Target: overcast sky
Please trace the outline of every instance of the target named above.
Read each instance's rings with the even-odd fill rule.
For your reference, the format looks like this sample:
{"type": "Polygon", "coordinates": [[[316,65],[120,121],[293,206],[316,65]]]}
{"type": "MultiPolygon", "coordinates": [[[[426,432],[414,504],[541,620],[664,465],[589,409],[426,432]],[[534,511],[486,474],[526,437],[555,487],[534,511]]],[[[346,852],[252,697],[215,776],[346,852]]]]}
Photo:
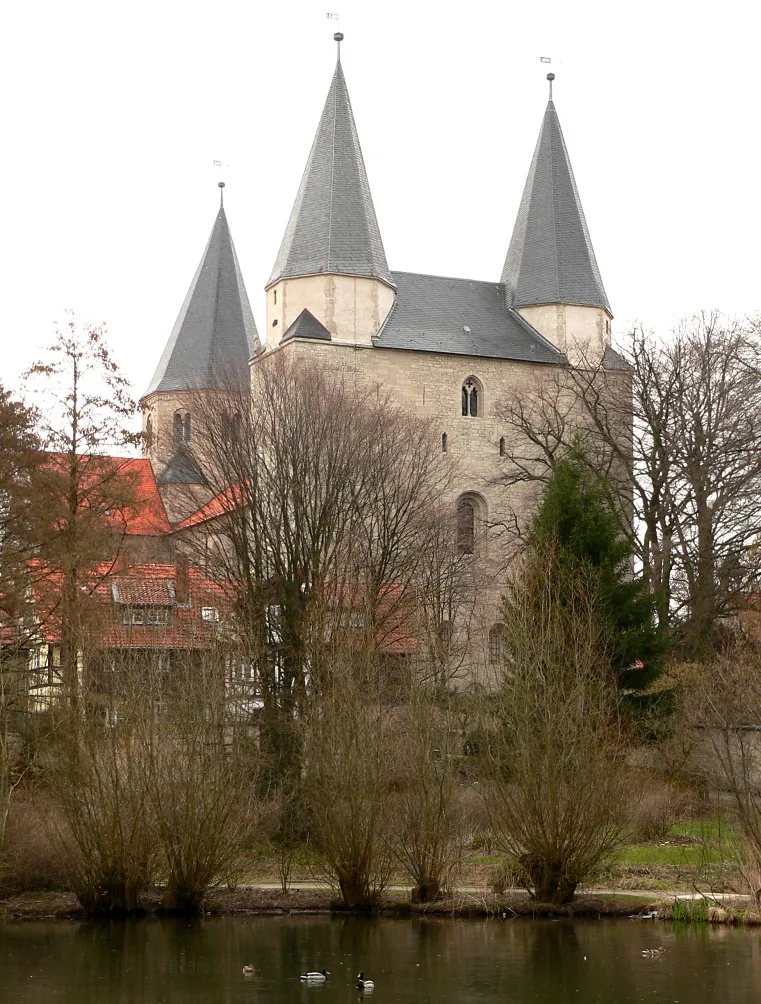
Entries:
{"type": "Polygon", "coordinates": [[[545,55],[557,76],[554,95],[594,246],[619,333],[636,319],[665,329],[681,314],[715,306],[736,315],[761,309],[758,73],[759,5],[752,1],[704,5],[691,0],[482,2],[330,0],[214,0],[6,2],[0,20],[0,92],[3,96],[0,266],[3,380],[10,385],[51,337],[66,308],[108,327],[113,351],[140,395],[147,387],[206,243],[218,206],[217,180],[226,181],[225,205],[259,331],[264,332],[264,285],[274,261],[332,76],[337,28],[345,33],[342,59],[390,268],[498,280],[547,98],[545,55]],[[325,18],[331,4],[341,21],[325,18]]]}

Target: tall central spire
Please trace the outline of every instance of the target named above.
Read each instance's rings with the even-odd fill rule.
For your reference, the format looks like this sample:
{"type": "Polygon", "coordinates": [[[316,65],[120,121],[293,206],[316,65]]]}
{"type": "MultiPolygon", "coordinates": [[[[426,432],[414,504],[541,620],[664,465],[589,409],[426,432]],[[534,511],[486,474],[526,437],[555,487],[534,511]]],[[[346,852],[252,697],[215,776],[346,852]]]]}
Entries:
{"type": "Polygon", "coordinates": [[[509,304],[517,308],[543,304],[573,304],[611,311],[601,278],[551,91],[554,74],[549,74],[550,96],[524,190],[501,278],[505,285],[509,304]]]}
{"type": "Polygon", "coordinates": [[[281,246],[267,287],[281,279],[325,273],[373,277],[393,286],[376,217],[340,57],[340,42],[343,36],[337,32],[338,56],[332,82],[281,246]]]}

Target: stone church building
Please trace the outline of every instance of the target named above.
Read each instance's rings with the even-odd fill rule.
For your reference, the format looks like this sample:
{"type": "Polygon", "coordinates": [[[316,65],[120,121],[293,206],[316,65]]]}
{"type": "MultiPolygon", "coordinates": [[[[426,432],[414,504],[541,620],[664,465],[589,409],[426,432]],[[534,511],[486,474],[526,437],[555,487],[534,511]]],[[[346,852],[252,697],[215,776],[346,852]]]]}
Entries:
{"type": "Polygon", "coordinates": [[[266,333],[258,335],[224,208],[220,209],[198,268],[150,384],[141,401],[146,448],[171,524],[198,527],[213,516],[203,475],[186,448],[194,437],[193,401],[199,390],[212,393],[231,372],[243,377],[269,353],[324,360],[333,370],[376,384],[434,424],[441,447],[456,465],[457,485],[450,501],[459,523],[470,524],[470,540],[485,574],[478,635],[482,661],[495,656],[489,629],[497,620],[499,597],[499,541],[489,526],[506,516],[506,489],[497,484],[507,431],[495,405],[518,386],[556,377],[559,371],[587,359],[619,370],[621,360],[610,347],[612,314],[597,263],[551,91],[500,277],[475,280],[393,271],[387,262],[341,62],[339,57],[293,208],[266,287],[266,333]]]}

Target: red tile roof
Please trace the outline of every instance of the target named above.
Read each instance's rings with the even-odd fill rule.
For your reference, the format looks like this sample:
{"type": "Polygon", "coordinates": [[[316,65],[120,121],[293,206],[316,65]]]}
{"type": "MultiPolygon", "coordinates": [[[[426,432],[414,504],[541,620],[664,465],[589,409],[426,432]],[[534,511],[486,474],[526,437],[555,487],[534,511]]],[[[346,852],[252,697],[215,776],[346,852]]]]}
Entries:
{"type": "Polygon", "coordinates": [[[207,503],[176,526],[175,530],[187,529],[207,521],[232,512],[244,503],[244,489],[240,484],[226,488],[215,496],[207,503]]]}
{"type": "MultiPolygon", "coordinates": [[[[189,599],[187,603],[167,602],[167,597],[174,595],[177,568],[174,564],[147,563],[134,565],[122,572],[110,571],[107,566],[100,569],[100,580],[94,583],[89,602],[98,635],[98,647],[115,648],[193,649],[210,647],[219,635],[219,621],[203,619],[203,610],[207,607],[216,610],[221,621],[229,605],[224,583],[207,577],[194,567],[189,567],[189,599]],[[169,611],[168,623],[149,626],[134,624],[121,625],[121,615],[127,608],[150,607],[169,611]]],[[[41,642],[52,643],[59,641],[60,623],[57,607],[61,578],[59,574],[38,582],[32,587],[41,625],[41,642]]]]}
{"type": "MultiPolygon", "coordinates": [[[[80,458],[86,464],[91,463],[93,470],[93,486],[99,489],[111,479],[124,478],[125,497],[134,497],[134,503],[111,511],[106,510],[106,519],[116,528],[128,535],[160,536],[168,533],[171,529],[157,485],[150,461],[145,458],[136,458],[94,455],[80,458]]],[[[49,464],[54,469],[63,465],[66,460],[64,454],[52,454],[47,455],[49,464]]],[[[84,491],[89,486],[85,482],[84,491]]]]}

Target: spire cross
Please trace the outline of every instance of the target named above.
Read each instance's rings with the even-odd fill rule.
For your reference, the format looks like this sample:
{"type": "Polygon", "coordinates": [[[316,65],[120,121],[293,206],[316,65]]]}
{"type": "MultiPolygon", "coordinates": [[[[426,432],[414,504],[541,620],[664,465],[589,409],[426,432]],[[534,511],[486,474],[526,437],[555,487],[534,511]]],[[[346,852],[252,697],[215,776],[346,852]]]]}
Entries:
{"type": "Polygon", "coordinates": [[[220,190],[220,209],[224,208],[224,196],[223,191],[225,186],[225,182],[221,181],[217,183],[220,190]]]}
{"type": "Polygon", "coordinates": [[[340,45],[344,38],[343,32],[336,32],[333,37],[337,44],[337,63],[340,63],[341,60],[340,55],[340,45]]]}
{"type": "Polygon", "coordinates": [[[552,101],[553,99],[553,94],[552,90],[553,82],[555,78],[555,74],[551,72],[548,73],[546,78],[549,82],[549,100],[552,101]]]}

